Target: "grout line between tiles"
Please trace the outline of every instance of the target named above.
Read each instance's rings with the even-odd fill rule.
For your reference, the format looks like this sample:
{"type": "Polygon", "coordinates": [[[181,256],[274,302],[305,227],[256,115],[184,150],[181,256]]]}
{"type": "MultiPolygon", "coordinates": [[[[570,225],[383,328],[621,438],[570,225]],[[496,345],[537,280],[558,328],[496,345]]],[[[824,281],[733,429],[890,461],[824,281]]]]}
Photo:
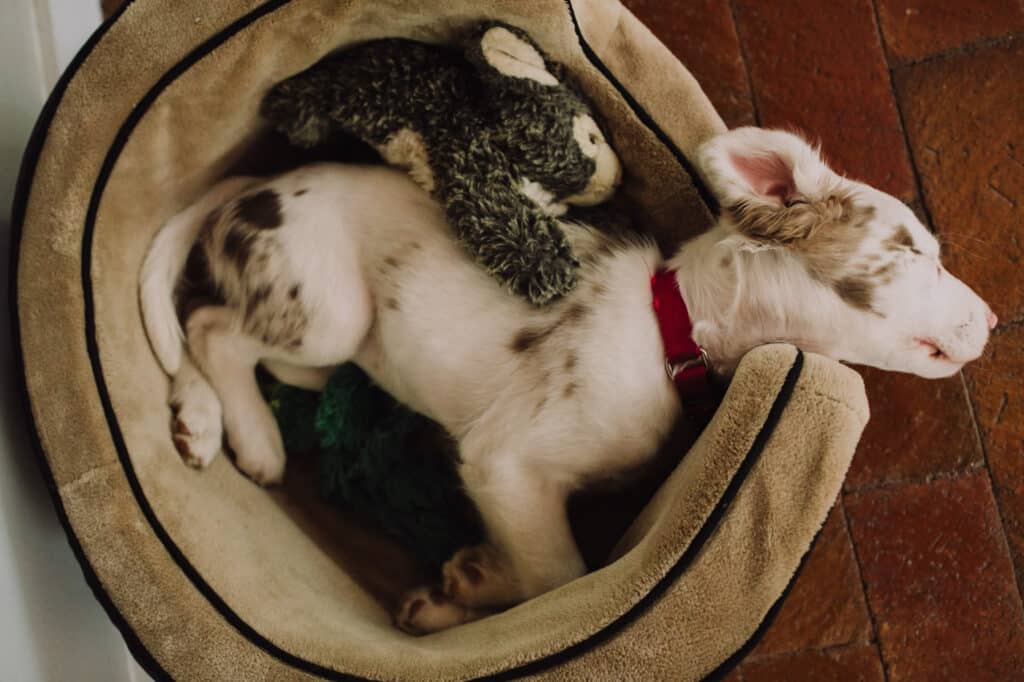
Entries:
{"type": "Polygon", "coordinates": [[[999,520],[1000,537],[1002,541],[1002,546],[1010,562],[1011,570],[1017,591],[1017,597],[1023,613],[1024,611],[1024,594],[1022,590],[1024,575],[1020,574],[1010,547],[1005,525],[1001,490],[995,483],[989,463],[988,452],[978,423],[972,395],[963,371],[959,373],[965,394],[967,405],[975,431],[975,435],[983,457],[985,473],[988,479],[999,520]]]}
{"type": "Polygon", "coordinates": [[[962,56],[970,56],[980,51],[994,47],[1012,44],[1024,38],[1024,32],[1017,31],[995,37],[985,38],[961,44],[915,60],[899,61],[894,58],[890,63],[890,69],[902,71],[917,66],[933,62],[949,60],[962,56]]]}
{"type": "Polygon", "coordinates": [[[863,574],[858,548],[851,532],[849,514],[845,504],[845,493],[840,492],[839,505],[842,513],[844,530],[852,550],[858,578],[861,586],[864,603],[870,619],[872,631],[872,640],[881,665],[884,679],[889,681],[889,670],[888,663],[883,654],[879,636],[877,619],[868,596],[868,587],[863,574]]]}
{"type": "Polygon", "coordinates": [[[958,479],[974,473],[985,466],[984,460],[978,462],[968,463],[950,470],[929,473],[922,475],[888,479],[866,483],[853,487],[844,487],[844,494],[856,496],[866,493],[909,485],[929,484],[935,481],[945,480],[949,481],[958,479]]]}
{"type": "Polygon", "coordinates": [[[1016,318],[1005,322],[1001,320],[996,328],[992,331],[992,335],[995,336],[999,335],[1007,330],[1024,326],[1024,317],[1020,318],[1016,318]]]}
{"type": "Polygon", "coordinates": [[[807,653],[830,653],[867,646],[876,646],[876,641],[873,639],[869,640],[858,640],[830,645],[821,647],[812,647],[752,656],[748,657],[749,661],[757,663],[775,661],[787,659],[807,653]]]}
{"type": "Polygon", "coordinates": [[[757,96],[753,86],[753,80],[749,66],[745,43],[743,36],[740,31],[740,23],[738,17],[738,13],[736,9],[735,0],[729,0],[729,7],[734,30],[736,34],[740,57],[742,62],[746,79],[747,88],[754,117],[755,125],[762,126],[757,96]]]}
{"type": "Polygon", "coordinates": [[[914,180],[914,193],[920,205],[928,227],[934,234],[936,230],[930,209],[924,195],[923,187],[915,153],[908,136],[902,105],[896,87],[893,69],[889,61],[887,45],[881,27],[877,6],[877,0],[871,0],[871,6],[873,23],[886,65],[892,104],[896,110],[900,136],[903,141],[905,153],[911,169],[914,180]]]}

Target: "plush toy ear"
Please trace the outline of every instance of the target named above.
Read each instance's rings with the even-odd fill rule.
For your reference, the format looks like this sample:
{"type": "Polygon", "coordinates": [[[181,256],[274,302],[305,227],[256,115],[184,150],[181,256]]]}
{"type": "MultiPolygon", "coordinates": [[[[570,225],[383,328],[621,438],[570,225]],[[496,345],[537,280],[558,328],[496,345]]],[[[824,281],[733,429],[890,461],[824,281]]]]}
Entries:
{"type": "Polygon", "coordinates": [[[512,87],[535,84],[546,86],[558,86],[560,82],[556,75],[556,71],[540,49],[525,32],[507,24],[493,23],[484,26],[477,35],[467,51],[467,56],[489,81],[512,87]]]}
{"type": "Polygon", "coordinates": [[[746,236],[762,241],[784,244],[808,238],[819,228],[841,218],[846,203],[837,191],[843,180],[822,161],[818,152],[800,137],[787,132],[744,127],[716,136],[702,146],[698,153],[702,171],[725,210],[729,212],[738,230],[746,236]]]}

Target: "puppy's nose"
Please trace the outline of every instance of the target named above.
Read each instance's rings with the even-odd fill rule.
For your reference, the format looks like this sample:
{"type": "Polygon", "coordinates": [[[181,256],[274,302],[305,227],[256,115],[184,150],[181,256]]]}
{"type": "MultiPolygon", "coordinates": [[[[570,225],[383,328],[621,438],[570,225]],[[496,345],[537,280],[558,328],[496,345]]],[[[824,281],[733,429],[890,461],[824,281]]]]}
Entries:
{"type": "Polygon", "coordinates": [[[993,330],[997,326],[998,322],[998,317],[993,311],[989,310],[987,314],[987,321],[989,330],[993,330]]]}

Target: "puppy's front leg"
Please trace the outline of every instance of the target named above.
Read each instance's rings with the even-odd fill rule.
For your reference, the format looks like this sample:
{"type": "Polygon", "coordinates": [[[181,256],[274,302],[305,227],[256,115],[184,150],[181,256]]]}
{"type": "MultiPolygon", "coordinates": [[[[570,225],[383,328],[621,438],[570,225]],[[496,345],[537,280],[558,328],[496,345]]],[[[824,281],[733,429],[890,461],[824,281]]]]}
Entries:
{"type": "Polygon", "coordinates": [[[221,448],[223,434],[221,405],[216,393],[196,366],[189,354],[185,352],[178,373],[173,377],[169,401],[172,411],[172,435],[175,446],[185,463],[196,468],[203,468],[209,465],[221,448]]]}
{"type": "Polygon", "coordinates": [[[209,306],[197,309],[186,323],[189,350],[220,399],[223,409],[224,425],[229,444],[235,452],[237,467],[260,485],[265,485],[280,482],[284,474],[285,454],[282,439],[273,415],[262,397],[255,379],[254,369],[261,357],[266,354],[266,349],[261,342],[239,331],[238,311],[222,306],[209,306]]]}

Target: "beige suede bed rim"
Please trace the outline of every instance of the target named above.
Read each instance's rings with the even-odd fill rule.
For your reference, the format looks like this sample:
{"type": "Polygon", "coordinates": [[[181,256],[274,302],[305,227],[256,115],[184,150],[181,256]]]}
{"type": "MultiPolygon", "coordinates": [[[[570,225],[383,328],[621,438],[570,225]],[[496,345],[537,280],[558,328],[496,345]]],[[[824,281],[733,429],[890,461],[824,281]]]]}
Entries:
{"type": "MultiPolygon", "coordinates": [[[[155,534],[178,566],[225,620],[256,645],[285,664],[331,679],[362,679],[306,661],[277,647],[240,618],[206,582],[157,519],[136,477],[103,378],[95,332],[91,272],[91,245],[97,209],[110,173],[132,131],[161,92],[180,75],[248,25],[292,0],[271,0],[242,17],[193,50],[186,58],[176,64],[151,88],[122,125],[105,158],[90,199],[82,237],[82,276],[85,299],[85,333],[89,358],[111,436],[135,499],[155,534]]],[[[636,617],[678,579],[711,534],[750,470],[779,418],[800,373],[802,355],[798,354],[784,385],[736,475],[695,538],[671,571],[621,618],[578,643],[558,653],[497,675],[498,679],[542,671],[595,646],[636,617]]],[[[37,123],[24,158],[12,215],[13,223],[11,308],[17,358],[27,405],[29,396],[25,382],[23,349],[21,345],[16,290],[18,253],[31,183],[49,124],[61,101],[64,89],[93,47],[124,11],[124,6],[89,41],[60,80],[37,123]]],[[[108,597],[72,530],[32,419],[33,441],[61,521],[88,583],[135,655],[152,675],[168,677],[108,597]]],[[[703,198],[707,193],[687,159],[600,60],[584,39],[570,2],[566,3],[583,53],[619,93],[644,125],[649,128],[687,171],[703,198]]]]}
{"type": "Polygon", "coordinates": [[[22,234],[35,172],[51,123],[59,108],[66,88],[95,47],[134,0],[125,0],[119,8],[101,24],[80,49],[61,75],[47,99],[34,125],[21,160],[11,211],[11,236],[9,256],[9,275],[8,304],[15,370],[23,409],[24,423],[28,425],[29,439],[59,520],[74,556],[92,593],[122,637],[133,657],[155,680],[173,680],[146,647],[107,593],[74,532],[43,447],[33,413],[25,368],[24,349],[22,345],[18,304],[18,272],[22,234]]]}

